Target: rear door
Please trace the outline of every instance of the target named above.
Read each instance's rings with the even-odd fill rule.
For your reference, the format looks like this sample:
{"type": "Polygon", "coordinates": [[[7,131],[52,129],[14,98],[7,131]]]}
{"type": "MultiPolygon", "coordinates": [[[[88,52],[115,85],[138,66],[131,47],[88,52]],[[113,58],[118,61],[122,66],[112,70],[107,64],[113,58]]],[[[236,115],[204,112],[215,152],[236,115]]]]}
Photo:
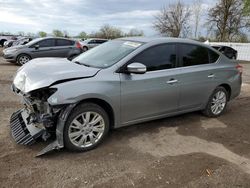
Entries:
{"type": "Polygon", "coordinates": [[[187,110],[192,109],[199,108],[207,102],[209,97],[216,86],[215,77],[216,79],[216,65],[211,61],[215,61],[218,59],[219,55],[209,49],[202,46],[190,44],[178,44],[179,52],[179,58],[180,56],[179,62],[180,62],[179,66],[182,67],[182,72],[180,76],[180,102],[179,106],[180,110],[187,110]],[[212,52],[216,56],[217,54],[217,59],[211,56],[212,52]]]}
{"type": "Polygon", "coordinates": [[[31,48],[32,56],[33,58],[42,57],[56,57],[56,52],[55,54],[56,48],[55,43],[55,39],[45,39],[43,40],[38,42],[34,44],[29,48],[31,48]],[[37,44],[40,47],[36,48],[37,44]]]}
{"type": "Polygon", "coordinates": [[[75,41],[73,41],[65,39],[56,39],[56,48],[55,53],[56,57],[68,57],[68,56],[70,52],[73,48],[75,43],[75,41]]]}
{"type": "Polygon", "coordinates": [[[138,62],[144,64],[147,68],[147,72],[144,74],[128,74],[122,73],[120,74],[121,82],[121,112],[122,124],[130,124],[135,122],[139,120],[146,120],[155,117],[161,116],[165,114],[171,113],[176,111],[178,107],[179,93],[179,84],[178,84],[180,69],[176,69],[176,44],[163,44],[156,46],[152,47],[145,50],[129,61],[127,64],[138,62]]]}

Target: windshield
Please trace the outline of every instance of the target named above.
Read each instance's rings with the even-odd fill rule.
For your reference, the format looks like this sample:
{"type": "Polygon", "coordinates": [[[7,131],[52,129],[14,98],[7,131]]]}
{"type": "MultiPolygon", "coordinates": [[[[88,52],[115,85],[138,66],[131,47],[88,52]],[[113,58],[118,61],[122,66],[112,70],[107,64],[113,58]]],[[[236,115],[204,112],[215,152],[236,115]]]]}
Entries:
{"type": "Polygon", "coordinates": [[[44,38],[37,38],[27,43],[26,45],[32,45],[37,42],[43,39],[44,38]]]}
{"type": "Polygon", "coordinates": [[[76,62],[78,62],[77,63],[92,67],[100,68],[104,68],[109,67],[116,63],[123,58],[143,44],[139,42],[124,41],[122,40],[114,40],[105,43],[88,51],[85,52],[71,61],[76,62]]]}
{"type": "Polygon", "coordinates": [[[91,41],[91,39],[85,39],[87,40],[83,40],[82,42],[87,44],[87,43],[91,41]]]}

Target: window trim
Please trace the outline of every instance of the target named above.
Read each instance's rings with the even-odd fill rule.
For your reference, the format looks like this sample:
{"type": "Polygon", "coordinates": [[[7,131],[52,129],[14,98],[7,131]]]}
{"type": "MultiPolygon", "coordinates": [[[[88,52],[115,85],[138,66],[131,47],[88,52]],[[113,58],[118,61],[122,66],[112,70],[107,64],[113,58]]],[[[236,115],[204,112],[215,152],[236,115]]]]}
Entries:
{"type": "Polygon", "coordinates": [[[119,73],[127,73],[126,66],[134,62],[131,62],[132,60],[145,51],[152,48],[165,45],[175,45],[176,59],[175,64],[174,62],[174,67],[169,69],[154,70],[152,71],[146,71],[146,73],[157,72],[161,71],[165,71],[174,69],[178,68],[178,60],[179,62],[177,47],[178,43],[174,42],[170,42],[166,43],[163,43],[154,45],[147,48],[140,52],[134,56],[120,67],[114,72],[119,73]]]}

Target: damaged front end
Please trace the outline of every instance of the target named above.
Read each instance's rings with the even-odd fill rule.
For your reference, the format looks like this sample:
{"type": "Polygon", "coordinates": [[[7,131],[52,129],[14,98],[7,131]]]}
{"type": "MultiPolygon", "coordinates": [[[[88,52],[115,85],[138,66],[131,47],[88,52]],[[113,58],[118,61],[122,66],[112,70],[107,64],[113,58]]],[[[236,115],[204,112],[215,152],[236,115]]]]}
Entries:
{"type": "Polygon", "coordinates": [[[55,149],[59,149],[63,147],[63,134],[58,127],[58,123],[64,124],[65,120],[61,115],[65,113],[64,110],[66,109],[64,105],[58,106],[52,106],[46,101],[52,94],[56,92],[57,89],[53,88],[44,88],[32,91],[27,94],[22,93],[19,89],[12,85],[12,88],[14,92],[22,96],[23,100],[24,108],[12,114],[10,121],[10,125],[13,138],[18,144],[29,145],[33,144],[38,138],[40,138],[45,141],[51,138],[56,140],[53,142],[39,153],[38,155],[41,155],[55,149]]]}

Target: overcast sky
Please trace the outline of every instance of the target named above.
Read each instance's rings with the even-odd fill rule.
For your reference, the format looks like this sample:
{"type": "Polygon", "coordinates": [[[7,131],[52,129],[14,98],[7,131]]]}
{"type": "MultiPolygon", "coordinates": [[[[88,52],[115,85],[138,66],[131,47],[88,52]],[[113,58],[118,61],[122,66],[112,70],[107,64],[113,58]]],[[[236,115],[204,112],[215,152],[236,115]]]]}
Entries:
{"type": "MultiPolygon", "coordinates": [[[[145,35],[150,36],[157,34],[152,27],[152,23],[154,19],[154,15],[165,5],[177,2],[174,0],[0,0],[0,32],[16,32],[20,31],[37,33],[39,31],[45,31],[49,33],[54,29],[67,30],[70,35],[75,35],[82,31],[89,33],[97,31],[102,25],[107,24],[118,27],[126,32],[132,28],[141,29],[144,31],[145,35]]],[[[209,7],[213,6],[216,0],[209,1],[203,0],[203,12],[209,7]]],[[[186,4],[192,5],[193,0],[184,0],[186,4]]]]}

